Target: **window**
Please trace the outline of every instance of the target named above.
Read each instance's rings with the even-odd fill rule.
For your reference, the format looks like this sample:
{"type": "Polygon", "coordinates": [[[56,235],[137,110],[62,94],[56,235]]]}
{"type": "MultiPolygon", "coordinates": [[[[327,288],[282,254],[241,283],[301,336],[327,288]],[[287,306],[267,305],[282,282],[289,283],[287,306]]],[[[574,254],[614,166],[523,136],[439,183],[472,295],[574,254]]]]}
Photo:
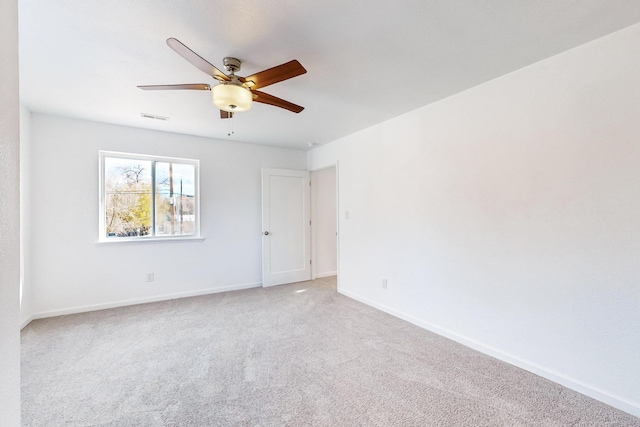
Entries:
{"type": "Polygon", "coordinates": [[[198,195],[199,161],[195,160],[100,151],[100,241],[160,239],[199,237],[199,204],[198,195]]]}

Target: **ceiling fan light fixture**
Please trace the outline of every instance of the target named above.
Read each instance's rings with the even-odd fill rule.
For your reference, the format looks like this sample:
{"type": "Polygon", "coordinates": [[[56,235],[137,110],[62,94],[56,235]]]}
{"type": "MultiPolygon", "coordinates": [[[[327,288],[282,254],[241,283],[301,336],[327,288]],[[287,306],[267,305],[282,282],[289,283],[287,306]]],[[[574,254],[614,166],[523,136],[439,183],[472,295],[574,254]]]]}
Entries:
{"type": "Polygon", "coordinates": [[[213,104],[221,110],[229,112],[241,112],[249,110],[252,106],[253,96],[251,91],[242,86],[228,83],[222,83],[212,87],[212,92],[213,104]]]}

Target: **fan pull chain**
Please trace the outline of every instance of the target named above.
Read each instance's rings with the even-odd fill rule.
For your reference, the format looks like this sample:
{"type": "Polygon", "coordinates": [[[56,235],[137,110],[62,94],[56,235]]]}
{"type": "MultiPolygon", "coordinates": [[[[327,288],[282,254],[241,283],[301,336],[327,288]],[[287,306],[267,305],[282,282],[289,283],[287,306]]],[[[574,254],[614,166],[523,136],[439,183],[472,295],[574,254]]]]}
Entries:
{"type": "Polygon", "coordinates": [[[231,115],[228,120],[229,122],[230,131],[228,132],[228,136],[232,136],[235,132],[234,131],[233,119],[233,115],[231,115]]]}

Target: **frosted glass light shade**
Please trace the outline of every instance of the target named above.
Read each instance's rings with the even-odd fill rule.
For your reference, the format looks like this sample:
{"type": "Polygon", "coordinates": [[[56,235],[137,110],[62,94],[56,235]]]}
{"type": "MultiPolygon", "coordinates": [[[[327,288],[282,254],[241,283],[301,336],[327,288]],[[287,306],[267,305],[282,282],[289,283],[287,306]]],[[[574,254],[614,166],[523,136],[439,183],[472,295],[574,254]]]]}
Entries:
{"type": "Polygon", "coordinates": [[[240,112],[249,110],[251,108],[253,97],[251,91],[243,87],[232,84],[218,84],[212,88],[213,104],[223,111],[232,112],[240,112]]]}

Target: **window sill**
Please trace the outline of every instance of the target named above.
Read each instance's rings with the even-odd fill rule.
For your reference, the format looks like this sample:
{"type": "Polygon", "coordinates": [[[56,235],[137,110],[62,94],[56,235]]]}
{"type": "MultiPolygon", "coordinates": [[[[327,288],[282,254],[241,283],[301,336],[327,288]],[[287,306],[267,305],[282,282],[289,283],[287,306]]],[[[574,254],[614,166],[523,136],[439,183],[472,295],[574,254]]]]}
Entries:
{"type": "Polygon", "coordinates": [[[187,237],[174,237],[152,238],[123,238],[111,240],[102,240],[95,242],[95,246],[112,246],[134,244],[145,244],[168,243],[202,242],[206,239],[203,237],[198,237],[191,236],[187,237]]]}

